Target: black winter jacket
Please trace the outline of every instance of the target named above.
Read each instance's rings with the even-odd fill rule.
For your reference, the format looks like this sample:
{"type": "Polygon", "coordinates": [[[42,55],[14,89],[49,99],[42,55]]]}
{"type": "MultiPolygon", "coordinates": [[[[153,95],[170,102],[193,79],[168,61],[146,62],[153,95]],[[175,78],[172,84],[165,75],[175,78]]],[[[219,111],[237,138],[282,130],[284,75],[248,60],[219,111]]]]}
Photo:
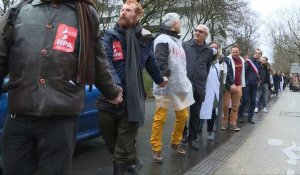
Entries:
{"type": "MultiPolygon", "coordinates": [[[[120,27],[116,23],[116,25],[113,29],[109,30],[104,33],[103,41],[106,51],[107,57],[113,77],[114,81],[123,88],[123,101],[121,104],[115,105],[110,104],[105,98],[101,97],[97,100],[97,106],[99,109],[107,111],[118,114],[122,114],[126,113],[126,84],[125,80],[126,64],[126,50],[127,52],[126,45],[125,34],[120,27]]],[[[153,41],[153,37],[150,33],[146,34],[143,34],[142,30],[136,32],[136,36],[139,42],[140,58],[140,72],[145,68],[155,83],[158,84],[162,83],[164,81],[154,56],[153,41]]]]}
{"type": "Polygon", "coordinates": [[[260,82],[261,83],[262,83],[262,79],[265,77],[263,68],[260,62],[255,60],[254,58],[251,58],[251,60],[253,64],[257,69],[258,70],[258,74],[256,73],[250,64],[249,60],[245,62],[245,77],[246,85],[258,86],[260,82]]]}
{"type": "Polygon", "coordinates": [[[183,47],[185,51],[186,55],[187,65],[187,75],[192,84],[193,88],[193,93],[196,93],[199,99],[194,99],[200,101],[204,101],[205,95],[206,83],[208,74],[213,58],[213,52],[211,48],[205,43],[204,47],[199,51],[196,50],[196,44],[194,40],[195,39],[193,39],[183,43],[183,47]]]}

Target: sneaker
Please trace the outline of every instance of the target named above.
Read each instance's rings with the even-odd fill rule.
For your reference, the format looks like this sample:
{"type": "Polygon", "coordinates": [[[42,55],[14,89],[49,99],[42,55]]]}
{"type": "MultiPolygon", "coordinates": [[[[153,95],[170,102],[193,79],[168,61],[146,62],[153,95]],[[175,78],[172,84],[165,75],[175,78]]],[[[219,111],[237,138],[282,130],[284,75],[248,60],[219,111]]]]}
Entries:
{"type": "Polygon", "coordinates": [[[212,132],[207,132],[207,139],[212,141],[213,139],[214,141],[214,133],[212,132]]]}
{"type": "Polygon", "coordinates": [[[162,153],[161,151],[152,151],[152,157],[154,162],[157,163],[162,163],[163,162],[163,158],[162,153]]]}
{"type": "Polygon", "coordinates": [[[224,132],[224,130],[227,130],[228,126],[224,125],[223,124],[221,128],[224,132]]]}
{"type": "Polygon", "coordinates": [[[195,150],[199,150],[199,140],[197,139],[193,139],[195,140],[191,140],[189,143],[189,146],[195,150]]]}
{"type": "Polygon", "coordinates": [[[177,154],[184,156],[186,155],[186,152],[181,145],[182,144],[177,144],[177,145],[175,144],[171,144],[171,148],[177,152],[177,154]]]}
{"type": "Polygon", "coordinates": [[[235,125],[232,125],[230,128],[231,130],[239,132],[237,131],[240,131],[240,128],[235,125]]]}
{"type": "Polygon", "coordinates": [[[258,113],[258,108],[256,107],[254,111],[256,113],[258,113]]]}
{"type": "Polygon", "coordinates": [[[264,107],[262,111],[265,113],[268,113],[269,111],[265,108],[264,107]]]}

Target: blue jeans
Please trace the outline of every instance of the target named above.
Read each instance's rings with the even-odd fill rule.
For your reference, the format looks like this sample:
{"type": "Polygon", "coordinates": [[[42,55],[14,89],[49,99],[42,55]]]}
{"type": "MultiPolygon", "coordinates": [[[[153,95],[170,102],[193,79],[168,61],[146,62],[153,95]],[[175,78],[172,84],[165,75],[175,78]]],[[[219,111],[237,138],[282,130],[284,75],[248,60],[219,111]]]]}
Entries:
{"type": "Polygon", "coordinates": [[[248,119],[250,119],[252,120],[254,114],[254,110],[256,105],[256,101],[257,87],[256,85],[247,85],[244,90],[243,92],[241,104],[239,110],[239,116],[242,116],[243,112],[244,114],[245,107],[248,101],[250,102],[249,104],[248,119]]]}
{"type": "Polygon", "coordinates": [[[76,142],[77,124],[77,116],[61,116],[56,118],[56,116],[44,117],[39,117],[19,114],[14,117],[7,116],[3,131],[2,139],[3,171],[4,175],[67,175],[71,174],[72,162],[72,158],[76,142]]]}
{"type": "Polygon", "coordinates": [[[257,89],[256,102],[256,106],[258,109],[261,103],[262,107],[262,108],[266,108],[267,104],[269,91],[268,84],[266,83],[264,84],[263,84],[261,88],[258,91],[257,89]]]}

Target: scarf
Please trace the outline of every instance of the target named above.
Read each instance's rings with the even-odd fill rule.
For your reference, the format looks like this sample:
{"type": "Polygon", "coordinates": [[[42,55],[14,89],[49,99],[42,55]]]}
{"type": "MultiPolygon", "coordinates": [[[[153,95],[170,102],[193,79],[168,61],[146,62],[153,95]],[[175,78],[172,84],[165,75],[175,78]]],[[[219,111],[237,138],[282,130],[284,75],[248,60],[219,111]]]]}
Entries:
{"type": "Polygon", "coordinates": [[[139,44],[136,35],[137,32],[141,32],[142,27],[143,26],[139,25],[134,28],[130,28],[124,29],[127,49],[126,56],[126,72],[125,76],[126,84],[126,95],[128,115],[128,120],[132,122],[138,122],[142,124],[144,122],[145,106],[145,97],[143,81],[142,74],[140,67],[140,61],[139,44]]]}
{"type": "Polygon", "coordinates": [[[94,83],[95,79],[94,56],[95,45],[97,36],[98,30],[97,22],[94,21],[95,18],[93,13],[90,9],[90,6],[95,7],[93,0],[43,0],[41,1],[52,3],[58,3],[71,2],[75,3],[76,10],[79,24],[80,38],[79,58],[78,65],[77,82],[83,84],[83,85],[87,84],[91,86],[94,83]]]}

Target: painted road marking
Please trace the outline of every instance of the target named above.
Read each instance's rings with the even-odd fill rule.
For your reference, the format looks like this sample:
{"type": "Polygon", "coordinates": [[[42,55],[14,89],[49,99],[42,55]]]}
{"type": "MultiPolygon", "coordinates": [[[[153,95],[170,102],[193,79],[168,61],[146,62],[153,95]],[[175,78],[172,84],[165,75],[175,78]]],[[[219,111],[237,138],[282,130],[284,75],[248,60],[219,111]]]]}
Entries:
{"type": "MultiPolygon", "coordinates": [[[[292,165],[296,165],[298,163],[297,160],[300,159],[300,151],[300,147],[297,147],[296,143],[292,143],[292,146],[288,147],[287,147],[283,149],[282,150],[289,159],[288,158],[287,162],[292,165]],[[296,154],[297,151],[299,154],[296,154]]],[[[267,143],[273,146],[281,146],[284,142],[282,140],[275,138],[274,139],[270,139],[266,142],[269,142],[267,143]]],[[[295,173],[296,172],[292,169],[288,169],[287,171],[287,175],[294,175],[295,173]]]]}
{"type": "Polygon", "coordinates": [[[268,142],[270,145],[275,146],[279,146],[283,144],[283,141],[279,139],[269,139],[268,142]]]}
{"type": "Polygon", "coordinates": [[[298,163],[297,160],[298,159],[300,159],[300,155],[299,157],[295,152],[300,152],[300,147],[297,147],[296,143],[293,143],[291,147],[288,147],[281,150],[289,157],[289,160],[287,160],[288,163],[292,165],[296,165],[298,163]]]}

